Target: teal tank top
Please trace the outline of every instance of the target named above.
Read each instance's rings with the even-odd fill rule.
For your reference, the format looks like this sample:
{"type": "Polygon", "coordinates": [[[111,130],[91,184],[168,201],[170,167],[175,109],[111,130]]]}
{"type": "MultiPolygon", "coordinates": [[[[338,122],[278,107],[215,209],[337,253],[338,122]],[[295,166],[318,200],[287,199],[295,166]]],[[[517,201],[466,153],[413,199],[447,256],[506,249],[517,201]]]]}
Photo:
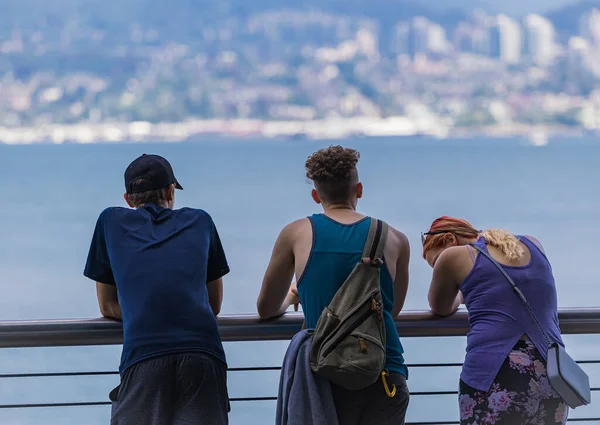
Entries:
{"type": "MultiPolygon", "coordinates": [[[[298,292],[305,318],[307,328],[315,328],[322,312],[329,304],[355,266],[361,259],[364,246],[370,226],[370,218],[366,217],[355,223],[347,225],[337,222],[323,214],[313,214],[309,219],[312,225],[313,239],[310,255],[305,269],[297,284],[298,292]]],[[[394,301],[394,289],[393,280],[386,266],[383,266],[380,279],[384,308],[384,321],[386,332],[386,368],[391,372],[398,372],[408,378],[408,370],[404,362],[402,345],[391,313],[394,301]]]]}

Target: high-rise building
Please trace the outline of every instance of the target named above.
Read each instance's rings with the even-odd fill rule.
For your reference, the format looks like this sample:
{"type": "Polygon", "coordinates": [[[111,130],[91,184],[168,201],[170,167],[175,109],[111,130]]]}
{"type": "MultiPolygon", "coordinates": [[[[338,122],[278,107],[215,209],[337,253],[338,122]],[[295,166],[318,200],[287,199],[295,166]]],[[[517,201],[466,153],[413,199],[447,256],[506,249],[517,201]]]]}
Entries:
{"type": "Polygon", "coordinates": [[[466,22],[461,22],[454,31],[453,40],[454,50],[462,52],[473,52],[474,50],[473,34],[475,29],[470,23],[466,22]]]}
{"type": "Polygon", "coordinates": [[[428,42],[428,52],[430,53],[441,54],[447,52],[449,45],[446,35],[446,32],[442,26],[436,23],[432,23],[429,29],[428,42]]]}
{"type": "Polygon", "coordinates": [[[423,54],[428,52],[429,40],[429,34],[432,23],[426,18],[418,16],[413,19],[411,25],[411,34],[412,48],[411,54],[423,54]]]}
{"type": "Polygon", "coordinates": [[[408,53],[412,56],[417,55],[441,54],[447,52],[449,45],[446,35],[446,31],[439,24],[432,22],[426,18],[417,16],[408,24],[401,23],[396,26],[395,36],[396,52],[402,54],[408,53]]]}
{"type": "Polygon", "coordinates": [[[547,19],[539,15],[532,14],[525,17],[525,37],[524,52],[531,62],[537,65],[545,66],[552,62],[556,55],[555,31],[551,22],[547,19]]]}
{"type": "Polygon", "coordinates": [[[590,65],[591,53],[590,43],[585,39],[581,37],[571,37],[569,40],[567,54],[567,63],[566,78],[569,83],[581,87],[592,83],[593,77],[592,70],[590,65]]]}
{"type": "Polygon", "coordinates": [[[586,40],[590,42],[593,46],[600,47],[600,10],[593,8],[592,10],[582,16],[580,22],[580,35],[586,40]]]}
{"type": "Polygon", "coordinates": [[[392,45],[392,50],[396,56],[411,55],[410,40],[410,24],[403,22],[399,22],[394,28],[394,33],[392,45]]]}
{"type": "Polygon", "coordinates": [[[378,37],[375,31],[370,28],[363,27],[358,30],[356,37],[356,41],[359,51],[367,57],[372,60],[376,60],[379,56],[379,52],[378,37]]]}
{"type": "Polygon", "coordinates": [[[492,56],[497,57],[502,61],[508,64],[515,64],[520,63],[522,47],[522,33],[520,25],[516,20],[504,15],[498,15],[495,19],[489,30],[490,34],[490,52],[492,56]]]}

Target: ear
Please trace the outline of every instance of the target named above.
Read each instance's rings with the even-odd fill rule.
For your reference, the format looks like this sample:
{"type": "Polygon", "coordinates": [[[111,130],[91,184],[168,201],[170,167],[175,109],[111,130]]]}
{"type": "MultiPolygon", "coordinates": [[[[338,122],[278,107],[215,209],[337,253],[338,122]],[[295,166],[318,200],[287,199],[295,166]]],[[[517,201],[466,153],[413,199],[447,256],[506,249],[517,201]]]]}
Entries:
{"type": "Polygon", "coordinates": [[[174,200],[175,194],[175,186],[176,185],[172,184],[168,187],[167,196],[167,201],[170,202],[174,200]]]}
{"type": "Polygon", "coordinates": [[[356,195],[357,199],[358,199],[362,198],[363,192],[363,186],[361,182],[358,182],[356,186],[356,195]]]}
{"type": "Polygon", "coordinates": [[[127,193],[126,194],[125,192],[123,196],[126,202],[131,208],[135,208],[134,204],[131,202],[127,193]]]}
{"type": "Polygon", "coordinates": [[[311,194],[312,197],[315,203],[320,204],[321,204],[321,201],[319,196],[316,190],[317,189],[312,189],[311,194]]]}
{"type": "Polygon", "coordinates": [[[456,246],[458,245],[458,241],[454,234],[450,233],[446,233],[445,235],[444,233],[444,245],[447,246],[456,246]]]}

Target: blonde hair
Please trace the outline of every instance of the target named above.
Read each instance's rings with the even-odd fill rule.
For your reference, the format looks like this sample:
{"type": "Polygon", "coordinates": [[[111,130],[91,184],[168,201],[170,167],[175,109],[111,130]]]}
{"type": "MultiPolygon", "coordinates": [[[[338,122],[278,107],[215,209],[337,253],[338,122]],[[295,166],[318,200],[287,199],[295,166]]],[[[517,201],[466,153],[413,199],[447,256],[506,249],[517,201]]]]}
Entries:
{"type": "Polygon", "coordinates": [[[494,228],[484,230],[481,234],[486,243],[499,249],[508,260],[513,261],[521,259],[525,254],[525,250],[519,242],[519,239],[511,232],[507,230],[494,228]]]}
{"type": "Polygon", "coordinates": [[[525,250],[521,245],[518,238],[511,232],[507,230],[494,228],[488,229],[480,232],[466,220],[447,216],[442,216],[435,220],[428,231],[434,233],[427,236],[424,242],[423,249],[423,257],[425,258],[427,252],[433,248],[444,245],[444,233],[453,233],[455,237],[472,238],[477,238],[479,234],[483,237],[486,243],[499,249],[509,261],[513,261],[521,259],[525,254],[525,250]]]}

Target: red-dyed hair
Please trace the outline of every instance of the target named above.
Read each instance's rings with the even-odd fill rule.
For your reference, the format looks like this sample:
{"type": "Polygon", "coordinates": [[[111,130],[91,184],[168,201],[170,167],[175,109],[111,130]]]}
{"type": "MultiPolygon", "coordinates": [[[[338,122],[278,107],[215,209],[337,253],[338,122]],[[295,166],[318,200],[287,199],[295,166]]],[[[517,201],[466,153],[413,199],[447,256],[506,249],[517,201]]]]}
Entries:
{"type": "Polygon", "coordinates": [[[525,252],[518,239],[512,232],[503,229],[491,228],[480,232],[467,221],[463,219],[455,218],[446,216],[442,216],[434,220],[428,232],[444,231],[444,233],[431,235],[427,235],[425,241],[423,248],[423,259],[430,250],[444,245],[444,237],[446,233],[450,233],[457,237],[469,238],[470,239],[478,237],[480,233],[485,240],[487,244],[497,247],[505,255],[508,260],[516,260],[522,258],[525,252]]]}
{"type": "MultiPolygon", "coordinates": [[[[447,216],[443,216],[434,220],[428,232],[445,231],[452,234],[456,237],[474,238],[478,236],[479,232],[477,229],[466,220],[447,216]]],[[[427,253],[432,249],[443,246],[445,233],[441,233],[442,234],[427,235],[423,247],[423,258],[425,258],[427,253]]]]}

